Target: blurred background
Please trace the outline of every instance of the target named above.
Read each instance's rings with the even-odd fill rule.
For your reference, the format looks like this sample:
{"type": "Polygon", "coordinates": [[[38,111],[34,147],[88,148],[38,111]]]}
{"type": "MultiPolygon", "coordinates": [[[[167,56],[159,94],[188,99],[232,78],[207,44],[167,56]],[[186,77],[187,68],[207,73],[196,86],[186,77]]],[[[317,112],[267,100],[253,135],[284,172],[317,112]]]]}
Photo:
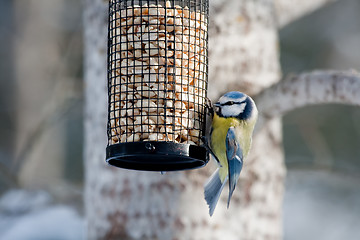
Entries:
{"type": "MultiPolygon", "coordinates": [[[[57,233],[58,239],[81,239],[84,224],[82,202],[83,176],[82,142],[83,128],[82,34],[82,2],[71,0],[50,1],[46,0],[0,0],[0,239],[18,239],[16,234],[22,232],[38,240],[35,229],[41,229],[43,235],[57,233]]],[[[284,221],[285,239],[357,239],[360,234],[360,151],[360,109],[341,105],[327,105],[307,107],[290,113],[284,117],[284,148],[288,170],[284,206],[284,221]]],[[[280,34],[281,62],[284,75],[315,69],[360,70],[360,0],[341,0],[309,15],[281,30],[280,34]]]]}
{"type": "MultiPolygon", "coordinates": [[[[311,239],[324,239],[328,240],[349,239],[359,239],[360,233],[360,163],[360,108],[340,105],[326,105],[322,106],[313,106],[293,111],[284,117],[283,131],[285,156],[287,168],[286,190],[284,202],[284,239],[296,240],[311,239]]],[[[360,0],[341,0],[315,12],[308,16],[287,26],[280,33],[281,59],[282,70],[284,74],[298,73],[312,69],[331,69],[342,70],[355,69],[360,72],[360,0]]]]}

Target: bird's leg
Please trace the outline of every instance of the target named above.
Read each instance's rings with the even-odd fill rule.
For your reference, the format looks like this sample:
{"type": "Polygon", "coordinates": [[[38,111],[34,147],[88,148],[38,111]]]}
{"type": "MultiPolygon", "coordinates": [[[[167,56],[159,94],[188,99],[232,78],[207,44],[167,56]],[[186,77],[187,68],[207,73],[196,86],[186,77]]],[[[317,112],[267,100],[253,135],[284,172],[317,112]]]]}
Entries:
{"type": "Polygon", "coordinates": [[[211,101],[207,96],[206,98],[206,102],[205,107],[207,111],[206,111],[208,115],[212,116],[210,117],[212,118],[214,114],[214,110],[213,105],[211,101]]]}
{"type": "MultiPolygon", "coordinates": [[[[213,105],[211,101],[207,96],[206,98],[205,108],[206,110],[206,115],[212,119],[214,115],[214,110],[213,105]]],[[[201,139],[202,140],[204,144],[201,146],[204,146],[207,150],[214,158],[220,167],[222,167],[219,160],[212,150],[209,146],[208,141],[206,136],[202,136],[201,139]]]]}
{"type": "Polygon", "coordinates": [[[210,147],[209,147],[207,139],[204,135],[202,138],[201,136],[201,140],[202,140],[204,144],[201,146],[204,146],[207,150],[214,158],[221,168],[222,166],[219,160],[210,147]]]}

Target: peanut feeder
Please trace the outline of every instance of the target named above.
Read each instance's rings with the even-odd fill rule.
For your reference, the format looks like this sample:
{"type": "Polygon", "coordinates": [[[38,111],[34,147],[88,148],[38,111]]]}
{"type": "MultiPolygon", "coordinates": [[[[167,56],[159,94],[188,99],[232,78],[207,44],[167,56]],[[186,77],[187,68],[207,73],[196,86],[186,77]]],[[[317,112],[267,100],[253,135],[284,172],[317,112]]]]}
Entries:
{"type": "Polygon", "coordinates": [[[190,169],[200,167],[206,164],[208,160],[208,154],[202,146],[201,138],[205,133],[205,106],[207,94],[207,71],[208,61],[207,54],[208,0],[166,1],[136,1],[110,0],[109,15],[108,70],[108,131],[107,162],[111,165],[124,168],[140,170],[165,171],[190,169]]]}

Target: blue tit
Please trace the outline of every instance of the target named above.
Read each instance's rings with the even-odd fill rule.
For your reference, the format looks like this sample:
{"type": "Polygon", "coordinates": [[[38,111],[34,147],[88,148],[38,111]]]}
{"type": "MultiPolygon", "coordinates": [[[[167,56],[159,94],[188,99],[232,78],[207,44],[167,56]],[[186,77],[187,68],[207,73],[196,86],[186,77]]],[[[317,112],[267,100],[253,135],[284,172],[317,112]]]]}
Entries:
{"type": "Polygon", "coordinates": [[[218,169],[214,172],[204,187],[205,199],[209,207],[210,216],[212,216],[221,193],[228,180],[229,183],[229,194],[227,203],[227,207],[229,207],[231,197],[236,186],[243,164],[244,160],[248,154],[251,146],[253,130],[257,120],[258,112],[255,104],[252,98],[241,92],[234,91],[224,94],[214,105],[214,114],[209,137],[210,139],[210,149],[219,165],[218,169]]]}

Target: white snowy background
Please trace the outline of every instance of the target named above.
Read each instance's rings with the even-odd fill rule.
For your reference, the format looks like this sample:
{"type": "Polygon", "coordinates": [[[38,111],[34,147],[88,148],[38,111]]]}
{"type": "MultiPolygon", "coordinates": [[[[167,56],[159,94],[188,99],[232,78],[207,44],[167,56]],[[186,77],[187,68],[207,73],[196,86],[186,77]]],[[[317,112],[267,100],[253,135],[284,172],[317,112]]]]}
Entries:
{"type": "Polygon", "coordinates": [[[53,201],[51,197],[47,192],[42,191],[10,190],[4,194],[0,200],[0,239],[5,240],[75,240],[84,239],[84,220],[73,207],[59,204],[52,204],[53,201]]]}

